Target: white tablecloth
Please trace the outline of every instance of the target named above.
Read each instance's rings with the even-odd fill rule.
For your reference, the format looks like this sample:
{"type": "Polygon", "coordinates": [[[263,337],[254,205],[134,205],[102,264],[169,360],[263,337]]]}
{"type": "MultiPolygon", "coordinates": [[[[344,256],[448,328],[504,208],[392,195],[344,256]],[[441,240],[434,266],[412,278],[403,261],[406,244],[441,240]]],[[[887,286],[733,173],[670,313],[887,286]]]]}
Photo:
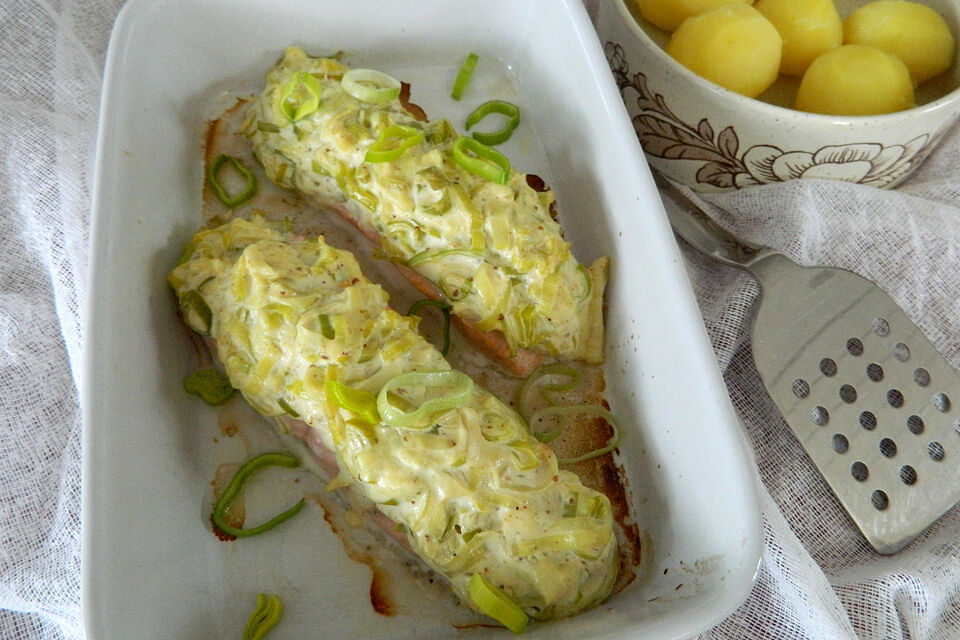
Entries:
{"type": "MultiPolygon", "coordinates": [[[[0,4],[0,485],[0,638],[79,638],[80,514],[80,416],[75,385],[80,356],[93,159],[102,68],[110,29],[121,2],[117,0],[7,0],[0,4]]],[[[905,551],[893,557],[877,557],[856,533],[765,394],[752,363],[746,318],[758,290],[750,278],[689,252],[689,269],[719,361],[757,461],[765,526],[765,554],[760,579],[744,606],[705,638],[943,640],[960,638],[960,510],[955,509],[905,551]]],[[[882,284],[923,328],[955,368],[960,364],[960,131],[955,129],[914,179],[895,193],[836,183],[795,182],[712,198],[714,218],[746,239],[775,246],[800,263],[845,266],[882,284]]]]}

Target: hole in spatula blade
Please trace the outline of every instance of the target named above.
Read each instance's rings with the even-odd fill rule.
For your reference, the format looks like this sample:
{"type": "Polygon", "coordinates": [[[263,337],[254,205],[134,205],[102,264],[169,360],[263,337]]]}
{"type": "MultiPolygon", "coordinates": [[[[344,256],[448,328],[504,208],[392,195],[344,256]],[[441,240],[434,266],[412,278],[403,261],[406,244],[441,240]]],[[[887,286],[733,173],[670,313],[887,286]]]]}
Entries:
{"type": "Polygon", "coordinates": [[[890,326],[887,320],[883,318],[876,318],[873,322],[873,329],[876,334],[881,337],[886,337],[890,332],[890,326]]]}
{"type": "Polygon", "coordinates": [[[811,417],[814,423],[820,426],[826,425],[829,421],[829,413],[826,408],[820,406],[816,406],[811,412],[811,417]]]}
{"type": "Polygon", "coordinates": [[[847,340],[846,346],[848,353],[854,356],[859,356],[863,354],[864,350],[864,346],[861,340],[857,338],[851,338],[847,340]]]}
{"type": "Polygon", "coordinates": [[[909,431],[915,435],[920,435],[924,430],[925,426],[924,422],[920,416],[916,415],[911,415],[907,420],[907,426],[909,431]]]}
{"type": "Polygon", "coordinates": [[[872,363],[867,367],[866,371],[869,379],[874,382],[879,382],[883,380],[884,374],[883,368],[877,363],[872,363]]]}
{"type": "Polygon", "coordinates": [[[861,482],[866,481],[869,476],[869,471],[867,466],[862,461],[856,461],[851,466],[851,474],[854,479],[861,482]]]}
{"type": "Polygon", "coordinates": [[[940,442],[934,441],[929,443],[928,448],[928,453],[931,459],[937,462],[943,461],[945,457],[945,450],[943,446],[940,442]]]}
{"type": "Polygon", "coordinates": [[[918,477],[916,470],[912,466],[908,465],[904,465],[900,470],[900,477],[902,482],[907,485],[912,485],[916,483],[918,477]]]}
{"type": "Polygon", "coordinates": [[[802,379],[798,379],[793,382],[792,388],[794,395],[798,398],[802,399],[807,397],[810,392],[810,388],[809,384],[806,380],[802,379]]]}
{"type": "Polygon", "coordinates": [[[855,402],[857,398],[857,393],[856,389],[852,385],[845,384],[840,387],[839,394],[841,400],[848,404],[851,404],[855,402]]]}
{"type": "Polygon", "coordinates": [[[837,371],[837,367],[836,363],[833,359],[829,358],[823,358],[820,363],[820,370],[823,375],[830,377],[836,375],[837,371]]]}
{"type": "Polygon", "coordinates": [[[881,490],[875,490],[871,496],[871,501],[874,507],[878,510],[885,510],[889,505],[889,499],[886,493],[881,490]]]}
{"type": "Polygon", "coordinates": [[[881,454],[887,458],[891,458],[895,456],[897,452],[897,446],[894,440],[887,438],[883,438],[880,442],[879,447],[881,454]]]}
{"type": "Polygon", "coordinates": [[[901,342],[894,345],[893,350],[893,354],[896,359],[901,362],[907,362],[910,357],[910,351],[908,346],[901,342]]]}
{"type": "Polygon", "coordinates": [[[941,412],[945,412],[949,411],[951,406],[951,402],[950,398],[946,394],[941,392],[933,396],[932,401],[934,406],[941,412]]]}
{"type": "Polygon", "coordinates": [[[864,429],[868,430],[872,430],[876,428],[877,424],[877,420],[876,415],[869,411],[865,411],[860,414],[859,419],[860,424],[864,429]]]}
{"type": "Polygon", "coordinates": [[[896,389],[890,389],[887,394],[887,400],[889,405],[894,408],[898,408],[902,407],[905,401],[904,395],[900,390],[896,389]]]}
{"type": "Polygon", "coordinates": [[[832,440],[832,444],[833,448],[837,453],[842,454],[847,452],[849,448],[849,443],[847,438],[842,434],[837,433],[833,436],[832,440]]]}

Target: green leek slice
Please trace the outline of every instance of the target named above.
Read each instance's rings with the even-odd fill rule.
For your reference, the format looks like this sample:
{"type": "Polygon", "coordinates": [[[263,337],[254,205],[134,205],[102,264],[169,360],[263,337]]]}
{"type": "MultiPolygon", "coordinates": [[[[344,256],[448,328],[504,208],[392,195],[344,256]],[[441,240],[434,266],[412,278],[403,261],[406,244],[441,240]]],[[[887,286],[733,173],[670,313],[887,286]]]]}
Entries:
{"type": "Polygon", "coordinates": [[[439,308],[443,314],[444,321],[443,336],[443,346],[440,351],[443,356],[447,356],[450,345],[450,328],[451,322],[450,317],[451,309],[451,305],[445,302],[425,298],[417,301],[411,306],[405,315],[410,316],[415,314],[424,307],[431,306],[439,308]]]}
{"type": "Polygon", "coordinates": [[[370,163],[380,163],[392,161],[398,159],[409,149],[424,141],[424,135],[423,131],[410,126],[402,125],[392,125],[383,129],[376,140],[369,148],[363,160],[370,163]],[[394,141],[399,140],[399,145],[394,141]]]}
{"type": "Polygon", "coordinates": [[[451,96],[454,100],[460,100],[472,76],[479,58],[476,53],[470,53],[464,61],[459,69],[452,89],[451,96]]]}
{"type": "Polygon", "coordinates": [[[181,313],[187,325],[202,334],[209,335],[212,324],[212,312],[202,295],[198,290],[194,289],[186,292],[180,296],[180,305],[181,313]]]}
{"type": "Polygon", "coordinates": [[[540,442],[548,443],[557,438],[566,427],[563,423],[555,429],[546,432],[533,430],[532,425],[547,416],[560,415],[559,416],[585,414],[601,418],[607,421],[613,432],[608,444],[595,450],[573,458],[556,458],[560,464],[571,464],[595,458],[611,452],[619,446],[621,439],[621,431],[617,419],[610,411],[599,405],[582,404],[573,406],[553,406],[540,409],[530,416],[528,422],[531,426],[531,432],[540,442]]]}
{"type": "Polygon", "coordinates": [[[449,121],[445,119],[441,119],[434,122],[434,128],[429,136],[430,142],[439,146],[445,143],[456,136],[456,133],[449,121]]]}
{"type": "Polygon", "coordinates": [[[285,117],[291,122],[295,122],[315,112],[319,109],[321,88],[318,79],[309,73],[301,71],[294,74],[281,88],[280,101],[280,108],[285,117]]]}
{"type": "Polygon", "coordinates": [[[504,155],[474,139],[459,136],[453,146],[453,152],[454,160],[464,169],[483,178],[499,184],[507,184],[510,172],[510,162],[504,155]],[[469,155],[469,151],[475,155],[469,155]]]}
{"type": "Polygon", "coordinates": [[[587,559],[597,559],[603,547],[610,539],[609,530],[600,519],[580,517],[572,517],[560,521],[545,535],[524,540],[517,545],[517,552],[522,555],[528,555],[537,551],[547,549],[557,551],[570,550],[587,559]]]}
{"type": "Polygon", "coordinates": [[[379,200],[376,195],[361,187],[356,177],[356,169],[340,163],[339,170],[335,178],[340,189],[349,197],[355,200],[372,212],[377,211],[379,204],[379,200]]]}
{"type": "Polygon", "coordinates": [[[314,159],[311,162],[311,168],[313,172],[319,174],[319,175],[330,176],[330,174],[322,165],[318,160],[314,159]]]}
{"type": "Polygon", "coordinates": [[[510,138],[513,132],[520,125],[520,109],[515,105],[506,101],[492,100],[482,104],[467,117],[465,127],[468,131],[491,113],[498,113],[508,117],[502,129],[491,132],[474,131],[471,137],[485,145],[495,145],[503,143],[510,138]]]}
{"type": "Polygon", "coordinates": [[[451,209],[451,201],[448,190],[444,189],[439,199],[431,205],[427,205],[422,207],[423,212],[430,215],[437,215],[437,216],[446,214],[451,209]]]}
{"type": "Polygon", "coordinates": [[[378,104],[388,102],[398,97],[401,89],[401,83],[393,77],[379,71],[371,69],[351,69],[344,74],[341,80],[341,86],[347,93],[361,101],[378,104]]]}
{"type": "Polygon", "coordinates": [[[448,256],[457,255],[475,258],[482,258],[481,254],[477,251],[464,249],[451,249],[449,250],[443,250],[439,251],[427,250],[414,255],[407,262],[407,266],[413,267],[424,262],[441,258],[448,256]]]}
{"type": "Polygon", "coordinates": [[[497,276],[495,270],[484,263],[474,274],[473,284],[475,293],[479,295],[486,301],[490,313],[473,324],[479,331],[488,331],[493,329],[503,322],[503,315],[510,301],[512,288],[509,283],[502,278],[497,276]],[[496,300],[495,304],[490,307],[490,302],[496,300]]]}
{"type": "Polygon", "coordinates": [[[295,457],[287,453],[278,452],[263,454],[253,458],[242,465],[238,470],[226,488],[214,504],[211,520],[216,527],[222,532],[237,538],[254,536],[265,532],[273,528],[296,515],[304,505],[305,501],[302,497],[294,506],[255,528],[243,529],[235,527],[226,522],[225,513],[242,490],[245,484],[255,472],[266,466],[277,466],[289,468],[297,468],[301,462],[295,457]]]}
{"type": "Polygon", "coordinates": [[[294,418],[300,418],[300,414],[289,405],[283,397],[277,397],[277,403],[283,411],[289,415],[294,418]]]}
{"type": "Polygon", "coordinates": [[[425,429],[431,426],[436,415],[461,407],[469,401],[473,393],[473,380],[459,371],[420,371],[404,373],[389,380],[380,391],[377,397],[377,409],[384,424],[400,428],[425,429]],[[400,394],[405,390],[423,390],[425,397],[431,390],[448,389],[446,393],[423,400],[413,411],[405,411],[391,402],[390,395],[407,400],[400,394]]]}
{"type": "Polygon", "coordinates": [[[262,640],[281,619],[283,611],[283,603],[276,594],[267,595],[260,592],[257,596],[257,603],[256,608],[249,618],[244,628],[243,640],[262,640]]]}
{"type": "Polygon", "coordinates": [[[239,158],[221,154],[211,164],[208,170],[207,178],[217,197],[228,208],[235,208],[252,198],[256,193],[257,181],[251,172],[239,158]],[[243,188],[235,194],[230,194],[220,181],[220,172],[228,161],[243,179],[245,183],[243,188]]]}
{"type": "Polygon", "coordinates": [[[218,406],[223,404],[231,398],[234,392],[229,380],[218,371],[210,369],[197,371],[187,376],[183,382],[183,388],[187,393],[198,396],[207,404],[213,406],[218,406]]]}
{"type": "Polygon", "coordinates": [[[325,385],[325,391],[332,402],[338,406],[354,413],[369,424],[377,424],[382,421],[377,409],[377,397],[370,392],[359,389],[355,389],[335,380],[326,380],[325,385]]]}
{"type": "Polygon", "coordinates": [[[484,613],[502,624],[514,633],[519,634],[523,633],[527,626],[529,619],[525,612],[501,590],[492,584],[479,573],[474,573],[471,577],[468,586],[468,592],[475,605],[484,613]]]}
{"type": "Polygon", "coordinates": [[[448,273],[441,276],[438,283],[440,288],[448,299],[454,301],[458,301],[463,299],[471,293],[473,286],[472,279],[461,275],[448,273]]]}
{"type": "Polygon", "coordinates": [[[335,338],[336,333],[327,314],[318,314],[318,323],[320,327],[322,336],[326,339],[331,340],[335,338]]]}
{"type": "Polygon", "coordinates": [[[464,207],[470,215],[470,227],[471,249],[479,254],[483,252],[486,246],[484,230],[484,214],[476,205],[461,184],[455,184],[451,187],[457,195],[464,207]]]}
{"type": "Polygon", "coordinates": [[[534,388],[538,387],[546,400],[552,405],[554,401],[546,392],[564,392],[576,388],[581,383],[581,373],[572,366],[561,363],[550,363],[537,367],[520,386],[517,396],[518,406],[522,416],[526,417],[524,409],[528,403],[528,396],[534,388]],[[568,381],[548,384],[538,384],[540,380],[549,376],[561,376],[568,379],[568,381]]]}
{"type": "Polygon", "coordinates": [[[533,447],[529,442],[523,440],[519,440],[510,443],[511,452],[514,457],[515,466],[522,471],[530,470],[535,468],[540,464],[540,460],[533,447]]]}

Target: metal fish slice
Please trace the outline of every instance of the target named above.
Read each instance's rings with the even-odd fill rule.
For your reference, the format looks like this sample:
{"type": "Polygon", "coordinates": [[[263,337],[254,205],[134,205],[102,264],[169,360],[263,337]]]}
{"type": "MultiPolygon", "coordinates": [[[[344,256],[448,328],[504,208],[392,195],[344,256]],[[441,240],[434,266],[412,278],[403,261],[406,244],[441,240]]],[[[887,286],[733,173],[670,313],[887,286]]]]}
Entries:
{"type": "Polygon", "coordinates": [[[799,441],[871,546],[882,555],[898,552],[960,500],[960,377],[901,309],[879,286],[849,271],[835,268],[799,266],[778,252],[740,242],[696,209],[693,203],[667,185],[661,185],[669,218],[676,232],[693,246],[723,263],[749,271],[760,281],[762,292],[752,327],[753,357],[766,388],[799,441]]]}

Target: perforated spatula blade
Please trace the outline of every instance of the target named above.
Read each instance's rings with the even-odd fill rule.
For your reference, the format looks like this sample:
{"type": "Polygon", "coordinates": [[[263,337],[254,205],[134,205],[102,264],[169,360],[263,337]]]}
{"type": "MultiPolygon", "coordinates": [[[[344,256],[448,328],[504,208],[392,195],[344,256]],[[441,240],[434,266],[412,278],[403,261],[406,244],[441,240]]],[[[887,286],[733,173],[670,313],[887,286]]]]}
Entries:
{"type": "Polygon", "coordinates": [[[960,501],[960,431],[959,427],[960,377],[894,301],[875,284],[851,272],[837,268],[799,266],[777,252],[739,242],[697,210],[696,205],[667,185],[661,185],[670,222],[678,234],[699,250],[727,264],[748,270],[760,281],[762,292],[752,327],[753,358],[767,390],[804,449],[872,547],[881,554],[896,553],[960,501]]]}

